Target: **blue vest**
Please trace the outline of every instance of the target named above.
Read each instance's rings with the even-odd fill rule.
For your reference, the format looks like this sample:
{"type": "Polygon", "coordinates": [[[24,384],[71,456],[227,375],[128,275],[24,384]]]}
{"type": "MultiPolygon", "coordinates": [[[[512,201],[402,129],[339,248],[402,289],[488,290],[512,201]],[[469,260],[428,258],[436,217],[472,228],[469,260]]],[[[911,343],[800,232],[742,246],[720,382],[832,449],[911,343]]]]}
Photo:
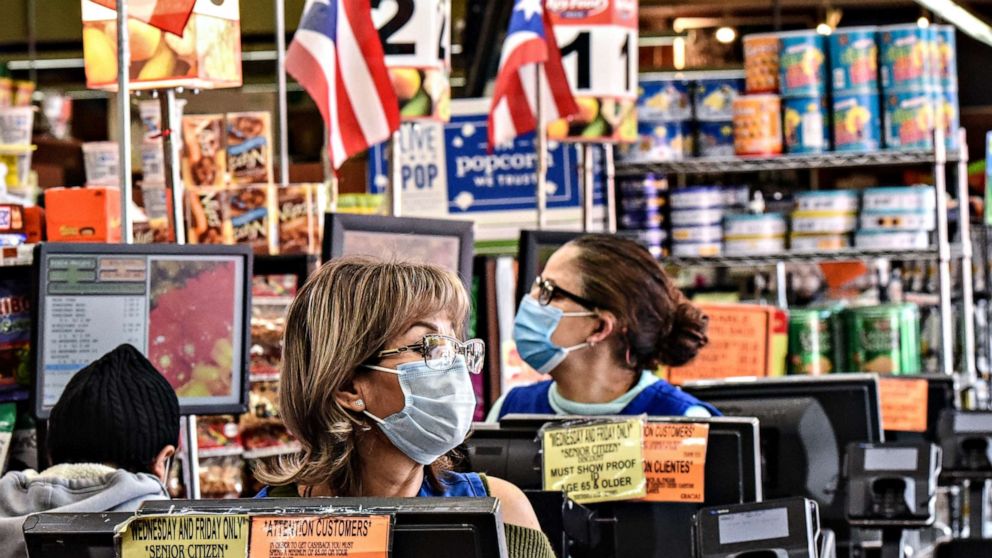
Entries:
{"type": "MultiPolygon", "coordinates": [[[[468,473],[448,472],[439,480],[443,490],[435,490],[425,477],[417,496],[422,497],[488,497],[489,495],[479,473],[468,473]]],[[[254,498],[268,498],[273,491],[270,486],[265,486],[254,498]]],[[[288,494],[275,494],[276,497],[297,496],[294,486],[291,491],[283,490],[288,494]]]]}
{"type": "MultiPolygon", "coordinates": [[[[663,380],[659,380],[645,388],[625,407],[620,411],[620,415],[635,415],[646,414],[650,416],[683,416],[690,407],[700,406],[706,409],[714,416],[723,415],[715,407],[701,401],[663,380]]],[[[549,401],[549,392],[553,379],[525,386],[517,387],[508,392],[500,409],[499,419],[508,414],[556,414],[549,401]]]]}

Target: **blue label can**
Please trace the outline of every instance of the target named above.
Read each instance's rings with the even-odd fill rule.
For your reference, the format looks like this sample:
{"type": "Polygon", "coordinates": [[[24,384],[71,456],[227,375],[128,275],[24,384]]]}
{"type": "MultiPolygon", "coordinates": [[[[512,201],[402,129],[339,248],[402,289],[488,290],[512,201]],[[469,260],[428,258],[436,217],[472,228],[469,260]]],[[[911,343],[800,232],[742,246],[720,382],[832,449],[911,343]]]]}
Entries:
{"type": "Polygon", "coordinates": [[[882,145],[882,139],[879,95],[872,93],[860,93],[862,94],[839,95],[834,97],[832,114],[833,118],[833,134],[835,151],[873,151],[879,149],[882,145]]]}
{"type": "Polygon", "coordinates": [[[834,94],[874,91],[878,91],[878,49],[876,41],[877,27],[873,26],[836,29],[829,37],[829,50],[832,72],[832,86],[834,94]]]}
{"type": "Polygon", "coordinates": [[[732,121],[699,121],[696,125],[696,143],[699,155],[703,157],[729,157],[734,155],[734,130],[732,121]]]}
{"type": "Polygon", "coordinates": [[[677,73],[661,73],[659,74],[647,74],[639,76],[638,87],[637,115],[639,119],[656,121],[660,120],[671,121],[677,121],[688,120],[692,118],[692,111],[690,95],[690,82],[684,75],[677,73]]]}
{"type": "Polygon", "coordinates": [[[731,121],[733,116],[733,102],[739,95],[743,94],[745,80],[743,71],[716,71],[712,72],[704,72],[697,75],[693,92],[695,116],[696,120],[713,121],[731,121]]]}
{"type": "Polygon", "coordinates": [[[829,131],[826,101],[824,97],[809,97],[807,98],[788,98],[783,100],[783,127],[785,152],[797,154],[823,152],[829,149],[829,131]]]}
{"type": "Polygon", "coordinates": [[[885,141],[887,147],[897,149],[933,149],[933,132],[935,116],[934,94],[925,91],[894,92],[885,94],[885,141]]]}
{"type": "Polygon", "coordinates": [[[637,126],[638,130],[638,140],[627,153],[626,159],[632,161],[656,160],[660,161],[671,160],[679,160],[692,155],[690,123],[685,121],[639,121],[637,126]]]}
{"type": "Polygon", "coordinates": [[[936,34],[937,53],[938,51],[937,62],[938,66],[937,71],[941,88],[945,90],[958,91],[958,86],[956,52],[956,46],[955,27],[951,25],[937,25],[933,26],[936,34]]]}
{"type": "Polygon", "coordinates": [[[824,96],[826,92],[826,56],[824,37],[815,31],[780,32],[779,75],[780,94],[785,97],[796,96],[824,96]]]}
{"type": "Polygon", "coordinates": [[[915,24],[906,24],[879,27],[882,88],[887,91],[894,90],[906,91],[911,90],[929,90],[934,85],[932,63],[931,33],[915,24]]]}

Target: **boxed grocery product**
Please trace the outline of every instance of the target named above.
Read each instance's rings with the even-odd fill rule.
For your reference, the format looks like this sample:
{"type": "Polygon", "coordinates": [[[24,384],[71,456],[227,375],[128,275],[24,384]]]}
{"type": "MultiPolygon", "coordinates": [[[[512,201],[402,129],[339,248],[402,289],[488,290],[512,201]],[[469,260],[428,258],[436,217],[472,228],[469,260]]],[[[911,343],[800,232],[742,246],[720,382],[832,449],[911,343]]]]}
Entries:
{"type": "Polygon", "coordinates": [[[230,206],[230,214],[235,242],[250,244],[255,254],[270,254],[275,252],[277,248],[275,219],[271,218],[275,212],[273,207],[274,187],[270,184],[257,184],[232,187],[228,199],[230,206]]]}
{"type": "Polygon", "coordinates": [[[46,227],[48,240],[55,242],[119,242],[121,237],[120,211],[121,213],[120,190],[114,187],[99,186],[82,188],[53,188],[45,190],[46,227]]]}
{"type": "Polygon", "coordinates": [[[309,184],[296,184],[278,188],[277,197],[279,254],[295,254],[314,253],[319,247],[315,232],[321,225],[316,209],[315,191],[317,185],[309,184]]]}
{"type": "Polygon", "coordinates": [[[29,244],[35,244],[41,242],[45,237],[45,210],[39,207],[34,206],[24,208],[24,228],[25,242],[29,244]]]}
{"type": "Polygon", "coordinates": [[[234,233],[230,215],[229,191],[222,188],[204,188],[190,187],[187,191],[186,223],[187,227],[187,242],[191,244],[231,244],[234,240],[234,233]]]}
{"type": "Polygon", "coordinates": [[[207,115],[188,115],[183,117],[182,126],[184,147],[182,161],[183,181],[188,186],[223,186],[227,184],[226,175],[227,166],[225,144],[226,130],[224,114],[209,114],[207,115]]]}
{"type": "Polygon", "coordinates": [[[227,168],[232,184],[258,184],[273,182],[272,131],[270,114],[266,112],[243,112],[226,114],[227,124],[227,168]]]}
{"type": "Polygon", "coordinates": [[[162,182],[146,181],[141,184],[143,207],[147,220],[143,225],[144,234],[140,242],[136,234],[135,243],[166,243],[174,240],[174,233],[171,225],[172,215],[172,198],[171,191],[162,182]]]}
{"type": "MultiPolygon", "coordinates": [[[[198,0],[181,36],[162,30],[136,19],[128,19],[128,32],[131,58],[130,67],[131,89],[158,89],[174,87],[207,89],[242,86],[239,0],[198,0]]],[[[116,91],[117,75],[117,47],[116,12],[90,0],[82,0],[83,43],[84,63],[88,87],[116,91]]],[[[140,10],[149,10],[156,0],[132,0],[127,3],[132,14],[140,10]]]]}

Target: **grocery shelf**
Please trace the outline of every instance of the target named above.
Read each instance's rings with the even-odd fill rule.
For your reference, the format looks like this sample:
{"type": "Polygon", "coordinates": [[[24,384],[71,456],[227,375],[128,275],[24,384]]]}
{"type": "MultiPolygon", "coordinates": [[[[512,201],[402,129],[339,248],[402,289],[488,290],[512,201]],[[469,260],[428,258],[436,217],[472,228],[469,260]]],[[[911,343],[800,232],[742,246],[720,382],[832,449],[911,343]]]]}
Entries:
{"type": "Polygon", "coordinates": [[[764,255],[738,255],[691,257],[666,257],[661,260],[663,264],[686,267],[691,266],[718,267],[750,267],[769,266],[781,263],[807,263],[855,261],[872,259],[915,260],[936,260],[938,256],[937,247],[926,249],[861,249],[853,248],[824,251],[787,251],[780,253],[764,255]]]}
{"type": "MultiPolygon", "coordinates": [[[[701,157],[672,161],[617,162],[616,173],[618,177],[640,175],[647,173],[672,174],[706,174],[736,172],[750,172],[872,166],[888,166],[926,164],[936,163],[933,150],[882,150],[882,151],[858,153],[831,152],[819,154],[793,155],[782,155],[770,157],[701,157]]],[[[947,162],[957,162],[957,153],[947,153],[947,162]]]]}

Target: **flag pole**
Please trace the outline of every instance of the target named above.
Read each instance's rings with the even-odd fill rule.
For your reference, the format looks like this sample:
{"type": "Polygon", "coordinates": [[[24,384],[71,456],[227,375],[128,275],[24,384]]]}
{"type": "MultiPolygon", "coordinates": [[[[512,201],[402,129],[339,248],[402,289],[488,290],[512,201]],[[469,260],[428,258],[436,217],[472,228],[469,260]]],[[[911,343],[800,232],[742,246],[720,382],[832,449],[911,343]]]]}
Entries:
{"type": "Polygon", "coordinates": [[[544,120],[544,102],[540,76],[541,72],[541,64],[535,64],[535,86],[536,108],[536,127],[535,146],[537,157],[536,193],[537,213],[537,230],[544,230],[547,225],[547,218],[546,214],[547,198],[546,178],[547,170],[547,130],[544,120]]]}

